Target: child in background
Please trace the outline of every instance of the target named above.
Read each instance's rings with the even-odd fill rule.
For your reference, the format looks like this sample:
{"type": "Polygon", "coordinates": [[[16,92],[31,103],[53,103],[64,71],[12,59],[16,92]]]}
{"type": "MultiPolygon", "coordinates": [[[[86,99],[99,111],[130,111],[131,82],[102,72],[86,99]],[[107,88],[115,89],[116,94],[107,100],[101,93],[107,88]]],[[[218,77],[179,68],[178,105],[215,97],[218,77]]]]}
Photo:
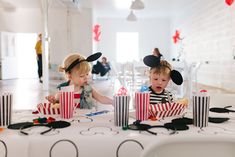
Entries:
{"type": "Polygon", "coordinates": [[[154,55],[149,55],[144,58],[144,62],[147,66],[151,67],[150,70],[150,84],[151,84],[149,88],[150,94],[150,104],[156,104],[160,103],[173,102],[174,100],[172,93],[171,93],[165,89],[167,86],[170,80],[171,80],[178,85],[182,84],[183,80],[182,76],[181,75],[178,71],[174,70],[172,70],[172,66],[165,60],[161,60],[160,57],[152,56],[154,55]]]}
{"type": "MultiPolygon", "coordinates": [[[[60,90],[67,87],[67,86],[74,85],[74,90],[75,94],[74,95],[75,101],[80,99],[80,108],[82,108],[91,109],[93,106],[92,102],[92,98],[103,104],[112,104],[112,99],[103,95],[102,95],[98,92],[92,87],[88,84],[88,80],[91,69],[91,67],[89,63],[90,62],[97,60],[101,55],[101,53],[97,53],[90,56],[86,59],[82,56],[78,54],[72,54],[66,57],[63,63],[63,66],[59,67],[59,71],[64,72],[68,80],[67,82],[63,83],[58,86],[59,90],[60,90]]],[[[54,103],[59,102],[59,93],[56,93],[58,94],[47,96],[46,98],[49,102],[54,103]]]]}

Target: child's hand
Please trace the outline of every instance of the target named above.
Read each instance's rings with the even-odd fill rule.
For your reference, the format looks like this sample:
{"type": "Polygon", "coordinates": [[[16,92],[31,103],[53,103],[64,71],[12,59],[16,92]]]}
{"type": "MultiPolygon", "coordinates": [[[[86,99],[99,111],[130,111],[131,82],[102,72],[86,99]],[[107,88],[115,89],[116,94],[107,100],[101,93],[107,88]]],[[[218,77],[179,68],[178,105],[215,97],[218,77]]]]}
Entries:
{"type": "Polygon", "coordinates": [[[54,95],[48,95],[50,96],[46,96],[46,98],[49,102],[54,104],[55,102],[56,104],[56,99],[54,95]]]}

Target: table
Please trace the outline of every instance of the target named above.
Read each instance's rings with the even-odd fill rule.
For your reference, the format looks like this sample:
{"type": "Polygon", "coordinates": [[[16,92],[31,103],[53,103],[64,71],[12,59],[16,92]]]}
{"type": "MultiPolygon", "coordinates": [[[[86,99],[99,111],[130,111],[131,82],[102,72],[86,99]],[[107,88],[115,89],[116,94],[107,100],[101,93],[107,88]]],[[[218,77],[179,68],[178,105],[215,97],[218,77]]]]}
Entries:
{"type": "MultiPolygon", "coordinates": [[[[91,119],[83,116],[86,113],[92,112],[94,110],[77,110],[74,118],[68,120],[71,124],[71,126],[67,128],[54,130],[44,135],[38,134],[46,128],[34,128],[29,130],[30,134],[27,136],[19,133],[19,131],[7,129],[0,133],[0,157],[14,157],[18,156],[23,157],[60,157],[64,156],[75,157],[90,157],[94,156],[99,157],[133,157],[131,156],[139,157],[143,150],[154,143],[163,141],[175,137],[185,138],[194,137],[202,138],[224,136],[228,136],[235,139],[235,113],[223,114],[209,114],[218,117],[222,116],[231,118],[228,122],[221,124],[208,123],[210,125],[202,130],[199,128],[192,126],[186,131],[179,131],[171,136],[168,130],[158,128],[151,130],[159,133],[156,136],[144,131],[140,132],[131,130],[124,130],[120,127],[114,126],[113,119],[113,112],[108,113],[91,117],[91,119]],[[7,149],[7,155],[6,152],[6,147],[7,149]]],[[[31,111],[14,111],[13,118],[13,123],[20,122],[31,121],[41,115],[33,115],[31,111]]],[[[177,117],[168,117],[159,121],[147,121],[143,123],[154,125],[160,125],[171,121],[171,119],[177,117]]],[[[134,110],[130,114],[129,124],[135,121],[134,116],[134,110]]],[[[186,117],[191,117],[192,113],[189,109],[185,114],[186,117]]],[[[59,115],[53,116],[58,120],[60,119],[59,115]]]]}

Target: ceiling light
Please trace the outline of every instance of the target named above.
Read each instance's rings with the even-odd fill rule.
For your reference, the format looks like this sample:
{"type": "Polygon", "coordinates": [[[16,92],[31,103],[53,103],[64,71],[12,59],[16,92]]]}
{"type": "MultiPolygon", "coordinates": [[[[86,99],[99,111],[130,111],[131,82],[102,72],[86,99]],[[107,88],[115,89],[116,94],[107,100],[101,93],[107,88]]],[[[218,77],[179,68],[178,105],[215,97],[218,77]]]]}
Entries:
{"type": "Polygon", "coordinates": [[[128,15],[126,19],[128,20],[126,21],[136,21],[137,19],[137,18],[133,11],[131,10],[130,14],[128,15]]]}
{"type": "Polygon", "coordinates": [[[140,10],[145,8],[144,3],[140,0],[134,0],[136,1],[132,1],[132,3],[130,9],[136,10],[140,10]]]}

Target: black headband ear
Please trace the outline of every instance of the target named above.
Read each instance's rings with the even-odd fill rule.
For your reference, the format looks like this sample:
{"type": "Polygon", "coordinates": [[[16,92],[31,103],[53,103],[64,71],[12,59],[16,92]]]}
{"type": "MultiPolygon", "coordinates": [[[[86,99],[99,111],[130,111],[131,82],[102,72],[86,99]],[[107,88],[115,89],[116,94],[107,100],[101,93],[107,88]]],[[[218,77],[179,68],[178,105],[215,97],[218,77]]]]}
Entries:
{"type": "Polygon", "coordinates": [[[172,80],[175,84],[180,85],[183,83],[183,78],[181,74],[177,71],[176,70],[172,70],[170,74],[170,76],[172,80]]]}
{"type": "Polygon", "coordinates": [[[144,64],[150,67],[155,67],[159,65],[160,63],[160,58],[152,55],[147,55],[149,56],[145,56],[143,60],[144,64]]]}
{"type": "Polygon", "coordinates": [[[86,61],[89,62],[95,61],[96,60],[100,58],[102,54],[101,52],[96,52],[98,53],[93,54],[88,57],[87,57],[86,61]]]}
{"type": "Polygon", "coordinates": [[[103,54],[101,52],[97,52],[97,53],[91,55],[87,57],[88,58],[84,60],[80,60],[78,59],[71,63],[68,67],[68,68],[65,69],[65,72],[68,72],[74,68],[75,66],[84,61],[91,62],[97,60],[99,58],[101,58],[99,57],[103,54]]]}
{"type": "MultiPolygon", "coordinates": [[[[145,65],[146,65],[152,68],[155,67],[161,66],[160,61],[160,57],[158,57],[151,55],[147,55],[149,56],[144,57],[143,61],[145,65]]],[[[172,70],[167,66],[165,67],[167,67],[171,70],[170,75],[170,76],[172,80],[175,84],[180,85],[183,83],[183,78],[181,74],[176,70],[172,70]]]]}

